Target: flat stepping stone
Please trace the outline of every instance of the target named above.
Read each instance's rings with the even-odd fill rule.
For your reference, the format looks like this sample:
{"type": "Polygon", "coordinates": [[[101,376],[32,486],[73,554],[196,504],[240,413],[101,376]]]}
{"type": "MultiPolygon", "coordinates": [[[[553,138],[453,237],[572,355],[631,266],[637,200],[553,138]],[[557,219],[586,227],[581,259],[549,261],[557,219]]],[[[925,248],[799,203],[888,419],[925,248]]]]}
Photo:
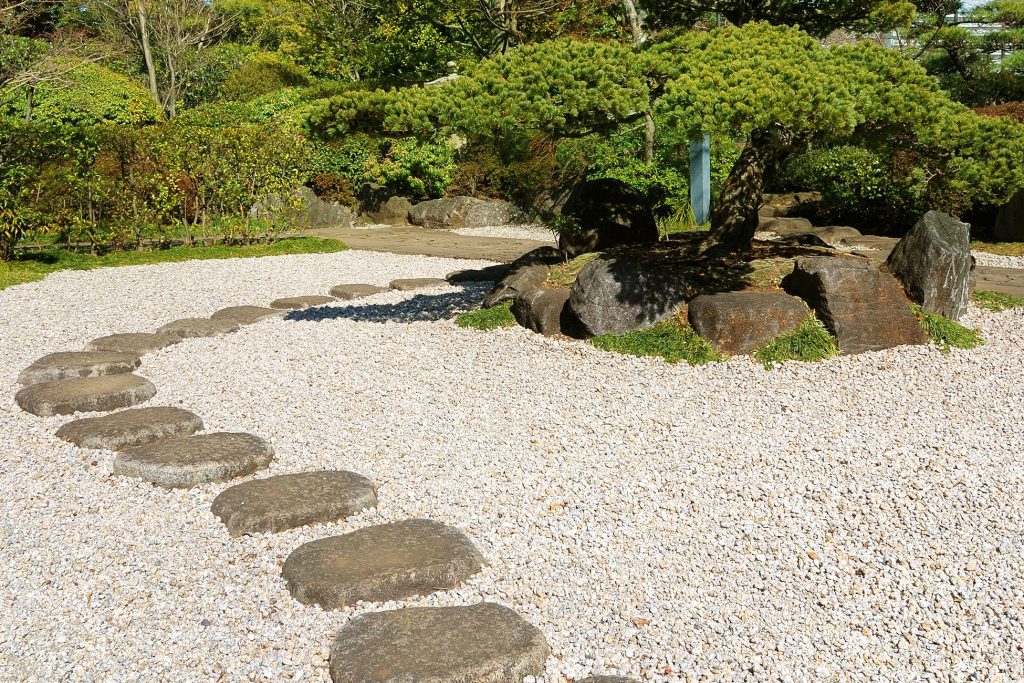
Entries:
{"type": "Polygon", "coordinates": [[[326,609],[339,609],[359,601],[383,602],[452,588],[479,571],[484,559],[471,541],[458,529],[428,519],[413,519],[361,529],[351,533],[306,543],[293,551],[285,561],[282,573],[294,598],[305,605],[317,604],[326,609]]]}
{"type": "Polygon", "coordinates": [[[38,359],[20,373],[19,382],[24,385],[29,385],[60,380],[102,376],[127,373],[131,373],[141,365],[139,355],[121,352],[101,351],[54,352],[38,359]]]}
{"type": "Polygon", "coordinates": [[[383,287],[365,284],[341,284],[330,289],[329,293],[337,299],[347,301],[353,300],[389,291],[391,290],[387,287],[383,287]]]}
{"type": "Polygon", "coordinates": [[[209,317],[213,320],[226,320],[234,322],[240,325],[246,325],[254,323],[269,317],[278,316],[283,315],[280,310],[271,308],[249,305],[228,307],[217,311],[209,317]]]}
{"type": "Polygon", "coordinates": [[[277,299],[270,303],[270,308],[285,310],[301,310],[330,303],[337,300],[332,296],[318,295],[289,297],[277,299]]]}
{"type": "Polygon", "coordinates": [[[209,318],[185,318],[170,322],[158,328],[157,333],[180,338],[194,338],[211,337],[238,331],[241,326],[235,321],[224,318],[217,319],[209,318]]]}
{"type": "Polygon", "coordinates": [[[153,351],[178,343],[181,338],[155,333],[123,333],[104,336],[86,343],[86,349],[90,351],[110,351],[130,353],[140,356],[153,351]]]}
{"type": "Polygon", "coordinates": [[[597,676],[591,676],[576,682],[579,683],[639,683],[639,681],[627,677],[607,675],[601,675],[597,676]]]}
{"type": "Polygon", "coordinates": [[[367,614],[352,619],[338,634],[330,650],[330,673],[333,683],[395,683],[413,681],[420,683],[521,683],[525,677],[542,675],[550,649],[542,632],[509,608],[492,603],[482,603],[469,606],[408,608],[367,614]]]}
{"type": "Polygon", "coordinates": [[[359,474],[343,471],[320,471],[283,475],[241,483],[225,490],[212,501],[211,512],[222,520],[232,535],[238,535],[264,532],[275,533],[311,524],[338,521],[377,505],[376,489],[371,481],[359,474]]]}
{"type": "Polygon", "coordinates": [[[68,380],[30,385],[20,390],[15,397],[16,403],[26,412],[43,417],[72,414],[79,412],[105,412],[133,406],[151,399],[157,392],[156,387],[148,380],[133,374],[121,374],[68,380]]]}
{"type": "Polygon", "coordinates": [[[183,488],[211,482],[225,481],[250,474],[269,465],[273,458],[273,450],[269,443],[251,434],[220,432],[158,441],[124,451],[114,459],[113,474],[139,478],[167,488],[183,488]]]}
{"type": "Polygon", "coordinates": [[[63,425],[56,433],[57,437],[83,448],[117,450],[136,447],[161,439],[191,435],[203,429],[202,419],[189,411],[172,407],[147,407],[126,410],[99,417],[83,418],[63,425]]]}
{"type": "Polygon", "coordinates": [[[448,286],[450,285],[447,280],[440,278],[409,278],[405,279],[396,279],[391,281],[389,287],[394,290],[405,291],[409,291],[426,288],[448,286]]]}

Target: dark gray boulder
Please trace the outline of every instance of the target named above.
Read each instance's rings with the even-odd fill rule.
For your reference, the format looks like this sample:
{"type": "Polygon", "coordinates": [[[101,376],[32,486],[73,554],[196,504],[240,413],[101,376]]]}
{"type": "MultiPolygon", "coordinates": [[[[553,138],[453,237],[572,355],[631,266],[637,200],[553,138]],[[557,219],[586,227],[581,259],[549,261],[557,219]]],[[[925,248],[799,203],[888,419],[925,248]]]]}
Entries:
{"type": "Polygon", "coordinates": [[[681,310],[693,293],[680,274],[652,260],[636,257],[602,257],[588,263],[579,274],[570,291],[569,304],[585,333],[595,336],[610,333],[620,334],[649,327],[681,310]]]}
{"type": "Polygon", "coordinates": [[[575,336],[579,335],[579,323],[568,304],[570,287],[560,287],[556,288],[539,288],[516,295],[510,310],[520,325],[546,336],[558,335],[575,336]]]}
{"type": "Polygon", "coordinates": [[[414,205],[407,197],[394,196],[389,198],[384,202],[375,210],[366,214],[372,223],[391,225],[405,225],[409,224],[409,214],[414,205]]]}
{"type": "Polygon", "coordinates": [[[973,261],[970,248],[970,226],[947,214],[929,210],[896,245],[887,260],[886,267],[900,280],[908,297],[927,311],[957,320],[966,312],[970,294],[970,284],[973,261]]]}
{"type": "Polygon", "coordinates": [[[620,181],[612,179],[597,179],[583,182],[573,189],[561,211],[562,219],[572,223],[573,227],[562,232],[559,236],[559,248],[571,257],[585,253],[601,251],[620,245],[653,243],[659,241],[659,233],[651,206],[642,194],[620,181]]]}
{"type": "Polygon", "coordinates": [[[321,200],[312,189],[304,186],[296,190],[297,207],[290,202],[282,202],[280,195],[271,195],[253,205],[249,211],[249,217],[259,219],[268,219],[283,218],[300,228],[351,227],[355,217],[352,209],[337,202],[321,200]]]}
{"type": "Polygon", "coordinates": [[[512,269],[512,264],[497,264],[477,269],[469,269],[454,271],[446,275],[446,280],[450,283],[481,282],[496,282],[509,273],[512,269]]]}
{"type": "Polygon", "coordinates": [[[909,302],[897,280],[891,274],[881,271],[869,262],[851,258],[826,256],[809,256],[796,259],[794,271],[783,279],[782,284],[785,291],[804,300],[815,312],[826,328],[836,336],[839,348],[844,353],[851,354],[884,349],[900,345],[928,343],[927,335],[909,308],[909,302]]]}
{"type": "Polygon", "coordinates": [[[562,261],[562,253],[554,247],[539,247],[524,254],[507,266],[507,270],[497,281],[493,289],[486,295],[482,304],[483,308],[490,308],[504,301],[514,300],[518,295],[539,288],[547,279],[551,265],[562,261]]]}
{"type": "Polygon", "coordinates": [[[412,224],[431,229],[451,229],[496,226],[512,224],[523,220],[522,214],[512,205],[506,202],[495,200],[487,200],[463,196],[456,196],[424,201],[413,206],[408,213],[409,220],[412,224]]]}
{"type": "Polygon", "coordinates": [[[718,351],[730,355],[744,355],[749,354],[780,335],[795,331],[811,313],[802,301],[785,293],[760,291],[738,291],[696,296],[688,304],[688,319],[694,330],[718,351]]]}

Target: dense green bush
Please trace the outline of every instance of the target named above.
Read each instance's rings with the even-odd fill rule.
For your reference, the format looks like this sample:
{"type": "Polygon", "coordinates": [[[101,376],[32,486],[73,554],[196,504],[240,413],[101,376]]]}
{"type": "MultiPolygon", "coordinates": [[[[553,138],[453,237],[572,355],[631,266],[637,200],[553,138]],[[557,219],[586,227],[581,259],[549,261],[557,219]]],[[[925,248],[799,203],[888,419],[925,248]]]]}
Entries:
{"type": "Polygon", "coordinates": [[[306,69],[274,54],[265,53],[257,56],[233,72],[225,79],[220,88],[220,94],[223,99],[231,101],[249,101],[263,95],[282,89],[310,85],[312,78],[306,69]]]}

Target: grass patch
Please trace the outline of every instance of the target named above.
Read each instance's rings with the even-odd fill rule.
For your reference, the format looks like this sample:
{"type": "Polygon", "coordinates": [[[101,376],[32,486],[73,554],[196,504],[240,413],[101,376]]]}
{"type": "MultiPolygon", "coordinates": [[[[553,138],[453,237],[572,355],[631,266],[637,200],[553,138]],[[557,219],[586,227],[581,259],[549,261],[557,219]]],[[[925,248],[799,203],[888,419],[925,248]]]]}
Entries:
{"type": "Polygon", "coordinates": [[[483,308],[465,312],[456,317],[455,322],[459,327],[481,330],[491,330],[516,325],[516,320],[510,309],[512,301],[505,301],[489,309],[483,308]]]}
{"type": "Polygon", "coordinates": [[[971,249],[983,252],[1007,256],[1024,256],[1024,242],[994,242],[972,241],[970,245],[971,249]]]}
{"type": "Polygon", "coordinates": [[[777,363],[792,360],[809,362],[823,360],[839,354],[839,349],[835,339],[813,313],[810,317],[791,333],[781,335],[754,352],[753,357],[764,365],[765,369],[770,369],[777,363]]]}
{"type": "Polygon", "coordinates": [[[589,263],[597,258],[600,254],[596,252],[583,254],[574,258],[567,263],[560,263],[551,267],[548,277],[548,283],[554,286],[569,286],[573,284],[577,278],[581,270],[589,263]]]}
{"type": "Polygon", "coordinates": [[[697,223],[692,208],[688,205],[668,216],[657,220],[657,226],[661,239],[665,239],[670,236],[676,234],[695,232],[704,232],[710,230],[710,221],[702,224],[697,223]]]}
{"type": "Polygon", "coordinates": [[[1024,307],[1024,298],[993,291],[976,291],[971,295],[971,300],[980,307],[990,311],[998,312],[1019,307],[1024,307]]]}
{"type": "Polygon", "coordinates": [[[123,251],[97,256],[53,248],[21,254],[8,262],[0,262],[0,289],[28,282],[40,280],[50,273],[63,270],[89,270],[97,268],[212,259],[245,258],[294,254],[331,253],[347,250],[347,246],[338,240],[310,237],[283,238],[270,244],[239,246],[178,247],[141,251],[123,251]]]}
{"type": "Polygon", "coordinates": [[[742,278],[750,286],[761,289],[780,288],[782,279],[793,272],[795,265],[795,259],[791,258],[775,257],[774,258],[758,259],[750,261],[751,271],[742,278]]]}
{"type": "Polygon", "coordinates": [[[927,312],[916,305],[911,306],[915,315],[933,343],[937,344],[943,352],[948,352],[950,348],[971,349],[985,343],[978,331],[966,327],[957,322],[936,314],[927,312]]]}
{"type": "Polygon", "coordinates": [[[659,323],[649,329],[633,331],[622,335],[608,334],[594,337],[589,340],[591,344],[602,350],[637,356],[658,356],[670,363],[685,361],[691,365],[701,365],[709,362],[723,360],[723,356],[714,350],[712,346],[677,316],[659,323]]]}

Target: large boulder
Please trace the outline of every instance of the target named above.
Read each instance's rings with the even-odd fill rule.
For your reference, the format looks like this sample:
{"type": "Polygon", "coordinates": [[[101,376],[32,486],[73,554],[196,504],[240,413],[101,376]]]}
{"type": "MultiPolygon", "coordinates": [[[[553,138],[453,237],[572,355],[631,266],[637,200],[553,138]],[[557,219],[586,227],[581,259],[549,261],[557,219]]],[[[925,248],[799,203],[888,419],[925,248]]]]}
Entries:
{"type": "Polygon", "coordinates": [[[595,336],[610,333],[620,334],[649,327],[681,310],[692,290],[678,273],[649,259],[625,256],[594,259],[582,269],[570,290],[569,305],[586,333],[595,336]]]}
{"type": "Polygon", "coordinates": [[[370,220],[375,224],[398,225],[405,225],[409,223],[409,214],[414,205],[407,197],[393,196],[388,199],[384,202],[374,211],[367,214],[370,220]]]}
{"type": "Polygon", "coordinates": [[[898,281],[891,275],[880,270],[868,262],[851,258],[826,256],[809,256],[797,258],[793,273],[783,278],[782,284],[785,291],[806,301],[817,314],[822,323],[836,336],[840,350],[849,354],[878,350],[906,344],[923,344],[927,342],[927,335],[909,308],[909,303],[898,281]]]}
{"type": "Polygon", "coordinates": [[[659,234],[651,206],[639,192],[620,181],[612,179],[600,179],[583,182],[572,191],[561,211],[564,220],[570,220],[575,224],[573,229],[562,232],[559,237],[559,247],[571,257],[586,253],[600,251],[620,245],[658,242],[659,234]]]}
{"type": "Polygon", "coordinates": [[[967,309],[973,260],[970,249],[970,226],[947,214],[929,210],[897,244],[888,258],[886,266],[901,282],[908,297],[926,311],[939,314],[954,320],[959,319],[967,309]]]}
{"type": "Polygon", "coordinates": [[[486,200],[463,196],[458,196],[425,201],[414,205],[408,212],[409,223],[426,228],[435,229],[450,229],[483,227],[513,224],[522,220],[520,212],[512,205],[506,202],[494,200],[486,200]]]}
{"type": "Polygon", "coordinates": [[[484,308],[490,308],[503,302],[513,300],[521,294],[537,289],[547,280],[551,265],[561,260],[561,253],[553,247],[540,247],[524,254],[510,264],[509,269],[497,281],[493,289],[486,296],[482,304],[484,308]]]}
{"type": "Polygon", "coordinates": [[[567,286],[556,288],[538,288],[516,296],[510,310],[520,325],[546,336],[559,335],[576,336],[579,324],[568,304],[570,290],[567,286]]]}
{"type": "Polygon", "coordinates": [[[780,292],[752,291],[740,291],[701,295],[691,300],[688,306],[688,319],[694,330],[718,351],[730,355],[744,355],[749,354],[780,335],[795,331],[809,317],[809,310],[801,300],[780,292]]]}
{"type": "Polygon", "coordinates": [[[352,227],[354,220],[354,212],[348,207],[337,202],[321,200],[312,189],[303,186],[298,189],[296,197],[297,205],[293,205],[289,202],[283,205],[280,195],[271,195],[253,205],[249,212],[250,217],[258,219],[283,218],[289,221],[295,226],[301,228],[352,227]]]}
{"type": "Polygon", "coordinates": [[[997,214],[994,230],[994,236],[997,241],[1012,242],[1024,241],[1024,190],[1020,190],[1012,196],[1010,200],[1000,208],[997,214]]]}

